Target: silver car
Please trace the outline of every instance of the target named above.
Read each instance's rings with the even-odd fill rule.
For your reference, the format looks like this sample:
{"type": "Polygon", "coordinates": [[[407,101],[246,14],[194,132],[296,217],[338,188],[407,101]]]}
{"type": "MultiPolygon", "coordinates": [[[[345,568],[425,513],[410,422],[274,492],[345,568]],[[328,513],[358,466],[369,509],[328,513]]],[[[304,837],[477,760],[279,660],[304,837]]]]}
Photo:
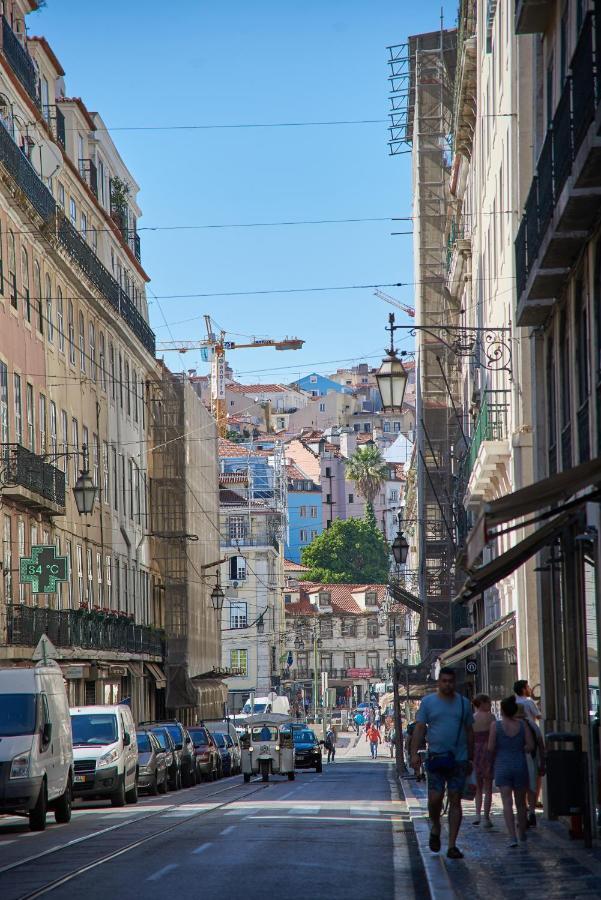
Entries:
{"type": "Polygon", "coordinates": [[[154,734],[149,731],[143,730],[136,733],[139,757],[138,782],[139,789],[148,791],[153,796],[166,793],[167,789],[167,754],[154,734]]]}

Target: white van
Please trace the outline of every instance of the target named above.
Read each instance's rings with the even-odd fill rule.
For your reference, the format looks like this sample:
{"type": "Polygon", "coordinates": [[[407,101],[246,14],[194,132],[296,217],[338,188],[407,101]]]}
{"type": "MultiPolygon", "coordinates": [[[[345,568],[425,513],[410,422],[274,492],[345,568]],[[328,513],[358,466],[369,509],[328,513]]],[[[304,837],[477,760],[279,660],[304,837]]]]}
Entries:
{"type": "Polygon", "coordinates": [[[122,807],[127,803],[136,803],[138,798],[138,750],[136,740],[136,731],[130,707],[124,704],[74,707],[70,709],[74,760],[74,796],[93,799],[109,797],[113,806],[122,807]]]}
{"type": "Polygon", "coordinates": [[[290,706],[288,698],[284,696],[273,695],[261,697],[255,697],[253,706],[250,697],[246,702],[243,707],[241,716],[235,718],[242,718],[254,712],[254,714],[264,714],[275,713],[288,715],[290,711],[290,706]]]}
{"type": "Polygon", "coordinates": [[[57,823],[68,823],[71,817],[73,758],[68,702],[61,670],[57,663],[50,661],[33,667],[0,669],[0,812],[27,815],[31,830],[40,831],[45,828],[48,808],[52,809],[57,823]]]}

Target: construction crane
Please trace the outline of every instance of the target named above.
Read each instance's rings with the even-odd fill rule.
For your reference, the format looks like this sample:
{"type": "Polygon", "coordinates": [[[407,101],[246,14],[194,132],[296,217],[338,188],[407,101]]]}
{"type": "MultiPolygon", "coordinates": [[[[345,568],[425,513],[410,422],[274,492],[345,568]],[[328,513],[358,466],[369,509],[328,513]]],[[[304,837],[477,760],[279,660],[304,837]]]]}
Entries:
{"type": "Polygon", "coordinates": [[[409,315],[410,317],[415,318],[415,309],[412,307],[404,304],[397,300],[393,297],[378,289],[374,290],[374,295],[388,303],[400,309],[409,315]]]}
{"type": "Polygon", "coordinates": [[[198,341],[157,342],[157,352],[175,351],[183,354],[189,351],[195,350],[212,349],[213,355],[211,366],[211,411],[217,422],[219,435],[223,437],[227,434],[227,414],[225,394],[225,377],[226,367],[225,352],[236,349],[246,349],[270,347],[280,351],[287,350],[300,350],[305,341],[296,337],[287,337],[282,340],[277,340],[269,338],[253,338],[248,344],[225,340],[226,332],[222,329],[217,333],[213,330],[212,321],[209,315],[204,316],[207,335],[205,339],[198,341]]]}

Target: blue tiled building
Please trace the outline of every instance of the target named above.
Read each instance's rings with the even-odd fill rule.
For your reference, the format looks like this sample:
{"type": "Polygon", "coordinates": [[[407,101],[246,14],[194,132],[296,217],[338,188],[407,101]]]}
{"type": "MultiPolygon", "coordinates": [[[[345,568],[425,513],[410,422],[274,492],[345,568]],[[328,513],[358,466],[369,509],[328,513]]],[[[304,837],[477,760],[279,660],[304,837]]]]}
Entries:
{"type": "Polygon", "coordinates": [[[322,500],[320,486],[304,475],[296,466],[287,465],[287,474],[288,520],[288,539],[285,550],[285,558],[300,564],[302,548],[306,546],[323,531],[322,510],[322,500]]]}
{"type": "Polygon", "coordinates": [[[340,384],[336,381],[325,376],[316,373],[312,373],[294,382],[294,386],[308,393],[314,397],[324,396],[333,391],[340,393],[352,394],[354,392],[349,388],[340,384]]]}

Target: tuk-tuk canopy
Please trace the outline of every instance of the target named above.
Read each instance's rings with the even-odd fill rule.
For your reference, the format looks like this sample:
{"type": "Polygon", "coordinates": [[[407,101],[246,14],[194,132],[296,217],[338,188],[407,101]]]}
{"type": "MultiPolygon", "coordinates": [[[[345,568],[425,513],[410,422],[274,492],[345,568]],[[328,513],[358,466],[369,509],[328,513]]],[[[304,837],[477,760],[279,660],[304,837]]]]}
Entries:
{"type": "Polygon", "coordinates": [[[244,726],[253,727],[259,726],[263,724],[274,727],[279,727],[288,724],[293,721],[291,716],[285,714],[273,713],[267,714],[256,714],[247,716],[244,722],[244,726]]]}

